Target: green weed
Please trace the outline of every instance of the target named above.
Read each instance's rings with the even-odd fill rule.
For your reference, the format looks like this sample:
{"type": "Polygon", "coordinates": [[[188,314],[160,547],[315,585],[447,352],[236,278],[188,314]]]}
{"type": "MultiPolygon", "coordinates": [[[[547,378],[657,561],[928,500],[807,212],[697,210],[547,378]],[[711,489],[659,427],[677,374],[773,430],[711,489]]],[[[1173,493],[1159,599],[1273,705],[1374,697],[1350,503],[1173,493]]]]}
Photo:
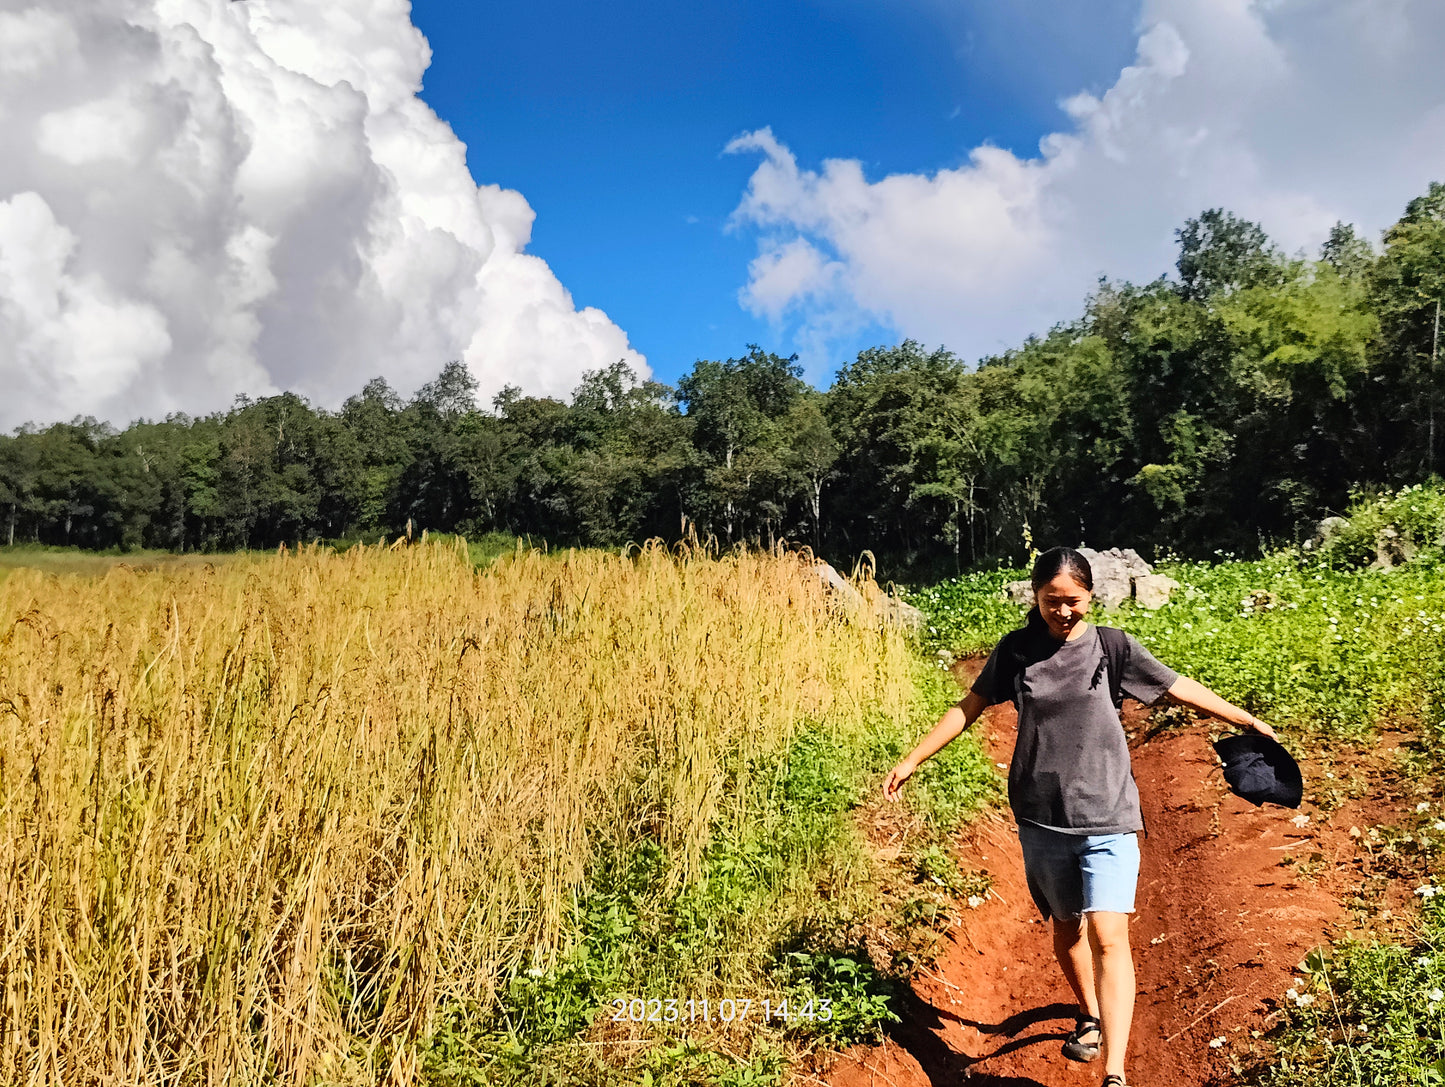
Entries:
{"type": "Polygon", "coordinates": [[[1406,486],[1396,491],[1356,494],[1348,509],[1346,518],[1322,544],[1319,554],[1329,562],[1349,568],[1363,566],[1376,560],[1382,549],[1400,559],[1415,556],[1439,557],[1445,537],[1445,490],[1438,484],[1406,486]]]}
{"type": "Polygon", "coordinates": [[[1418,940],[1411,946],[1347,941],[1336,945],[1331,953],[1313,952],[1300,965],[1300,975],[1283,997],[1286,1020],[1276,1033],[1277,1055],[1261,1081],[1269,1087],[1310,1087],[1322,1083],[1347,1083],[1364,1087],[1445,1084],[1445,904],[1445,890],[1433,881],[1424,883],[1418,940]]]}
{"type": "Polygon", "coordinates": [[[932,648],[943,648],[961,657],[979,655],[989,652],[1003,634],[1019,625],[1025,609],[1007,601],[1002,590],[1007,583],[1029,577],[1027,570],[1002,568],[967,574],[910,592],[907,600],[925,613],[925,644],[932,648]]]}

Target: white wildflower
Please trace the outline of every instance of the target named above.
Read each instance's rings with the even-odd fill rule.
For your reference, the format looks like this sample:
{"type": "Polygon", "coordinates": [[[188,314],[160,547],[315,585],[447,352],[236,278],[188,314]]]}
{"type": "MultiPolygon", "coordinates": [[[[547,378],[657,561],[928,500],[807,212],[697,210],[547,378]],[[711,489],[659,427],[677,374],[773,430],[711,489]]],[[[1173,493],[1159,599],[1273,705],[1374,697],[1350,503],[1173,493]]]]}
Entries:
{"type": "Polygon", "coordinates": [[[1299,813],[1289,821],[1297,827],[1305,827],[1310,821],[1310,817],[1304,813],[1299,813]]]}
{"type": "Polygon", "coordinates": [[[972,909],[976,909],[985,901],[979,895],[970,895],[966,901],[968,908],[972,909]]]}
{"type": "Polygon", "coordinates": [[[1226,1037],[1221,1036],[1211,1040],[1208,1044],[1210,1048],[1217,1049],[1222,1047],[1226,1042],[1226,1037]]]}
{"type": "Polygon", "coordinates": [[[1303,994],[1298,997],[1297,1003],[1299,1007],[1304,1007],[1313,1003],[1315,998],[1312,994],[1303,994]]]}
{"type": "Polygon", "coordinates": [[[1438,987],[1431,990],[1427,995],[1427,1000],[1432,1003],[1437,1003],[1445,999],[1445,992],[1438,987]]]}
{"type": "Polygon", "coordinates": [[[1415,895],[1427,900],[1435,896],[1441,890],[1438,886],[1427,884],[1417,888],[1414,892],[1415,895]]]}
{"type": "Polygon", "coordinates": [[[1437,820],[1432,824],[1432,828],[1437,831],[1445,831],[1445,820],[1437,820]]]}
{"type": "Polygon", "coordinates": [[[1429,808],[1429,803],[1422,801],[1416,805],[1415,811],[1418,813],[1426,812],[1429,808]]]}

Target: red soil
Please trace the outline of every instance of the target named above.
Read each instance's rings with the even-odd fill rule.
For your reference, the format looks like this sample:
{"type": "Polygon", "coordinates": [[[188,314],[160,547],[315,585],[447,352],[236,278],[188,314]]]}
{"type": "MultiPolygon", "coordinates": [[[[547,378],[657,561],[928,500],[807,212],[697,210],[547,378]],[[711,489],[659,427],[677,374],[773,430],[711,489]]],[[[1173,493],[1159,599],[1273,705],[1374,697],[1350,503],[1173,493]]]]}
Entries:
{"type": "MultiPolygon", "coordinates": [[[[1363,753],[1348,775],[1371,786],[1324,817],[1311,799],[1335,785],[1319,767],[1306,766],[1306,801],[1299,813],[1273,806],[1256,808],[1227,791],[1204,724],[1150,736],[1146,710],[1131,704],[1125,714],[1147,830],[1133,931],[1138,996],[1128,1060],[1130,1087],[1218,1086],[1239,1082],[1239,1071],[1268,1059],[1269,1043],[1255,1036],[1270,1029],[1299,963],[1310,949],[1349,931],[1351,915],[1342,903],[1369,869],[1368,827],[1397,818],[1409,804],[1376,775],[1389,760],[1383,754],[1363,753]]],[[[939,1087],[966,1082],[979,1087],[1054,1087],[1099,1084],[1102,1066],[1065,1061],[1059,1051],[1074,1014],[1073,998],[1052,957],[1049,933],[1028,896],[1014,825],[1006,813],[977,820],[958,843],[961,864],[991,873],[994,891],[951,932],[938,961],[917,979],[899,1023],[880,1046],[850,1050],[812,1081],[839,1087],[939,1087]]],[[[1013,707],[1001,706],[977,723],[995,760],[1008,761],[1016,731],[1013,707]]]]}

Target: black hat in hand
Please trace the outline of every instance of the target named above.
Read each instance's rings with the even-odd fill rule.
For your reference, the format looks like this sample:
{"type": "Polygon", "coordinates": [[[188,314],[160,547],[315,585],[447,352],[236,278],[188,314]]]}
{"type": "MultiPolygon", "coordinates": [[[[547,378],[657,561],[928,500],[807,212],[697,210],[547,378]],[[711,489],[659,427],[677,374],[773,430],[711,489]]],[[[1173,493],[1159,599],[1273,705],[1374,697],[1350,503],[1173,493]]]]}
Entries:
{"type": "Polygon", "coordinates": [[[1297,763],[1285,748],[1276,741],[1262,734],[1253,732],[1228,736],[1214,742],[1213,746],[1224,765],[1224,776],[1232,791],[1257,806],[1267,802],[1293,808],[1299,807],[1303,794],[1302,775],[1297,763]]]}

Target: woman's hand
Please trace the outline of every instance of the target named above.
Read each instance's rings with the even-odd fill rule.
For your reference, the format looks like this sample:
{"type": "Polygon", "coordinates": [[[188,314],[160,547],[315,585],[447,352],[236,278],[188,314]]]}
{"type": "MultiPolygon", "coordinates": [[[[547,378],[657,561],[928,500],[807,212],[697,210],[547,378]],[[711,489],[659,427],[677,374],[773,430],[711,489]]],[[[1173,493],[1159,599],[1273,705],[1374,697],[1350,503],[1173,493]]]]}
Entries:
{"type": "Polygon", "coordinates": [[[902,786],[916,771],[917,765],[906,759],[892,769],[888,774],[883,783],[883,792],[886,799],[895,803],[899,798],[902,786]]]}
{"type": "Polygon", "coordinates": [[[1270,726],[1256,718],[1252,718],[1249,727],[1272,740],[1278,741],[1278,737],[1274,731],[1270,726]]]}
{"type": "Polygon", "coordinates": [[[972,723],[984,709],[983,698],[971,691],[957,704],[949,708],[934,727],[897,766],[892,769],[885,779],[882,787],[886,799],[896,802],[899,798],[901,787],[916,771],[921,764],[934,755],[972,723]]]}
{"type": "Polygon", "coordinates": [[[1226,701],[1205,686],[1188,677],[1180,676],[1166,693],[1174,700],[1209,715],[1244,728],[1249,728],[1273,740],[1279,740],[1272,728],[1246,711],[1226,701]]]}

